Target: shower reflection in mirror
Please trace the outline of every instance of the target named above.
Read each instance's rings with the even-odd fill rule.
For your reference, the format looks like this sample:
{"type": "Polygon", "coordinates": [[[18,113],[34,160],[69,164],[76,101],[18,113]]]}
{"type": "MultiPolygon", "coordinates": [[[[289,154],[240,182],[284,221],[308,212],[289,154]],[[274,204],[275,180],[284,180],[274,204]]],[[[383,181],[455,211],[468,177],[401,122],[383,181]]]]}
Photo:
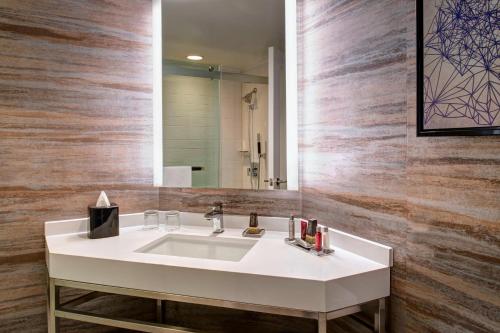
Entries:
{"type": "Polygon", "coordinates": [[[266,0],[216,0],[212,1],[196,0],[190,1],[162,0],[163,89],[163,185],[173,187],[263,189],[286,189],[286,182],[276,183],[276,179],[287,180],[286,135],[285,55],[284,51],[285,35],[285,0],[270,1],[266,0]]]}

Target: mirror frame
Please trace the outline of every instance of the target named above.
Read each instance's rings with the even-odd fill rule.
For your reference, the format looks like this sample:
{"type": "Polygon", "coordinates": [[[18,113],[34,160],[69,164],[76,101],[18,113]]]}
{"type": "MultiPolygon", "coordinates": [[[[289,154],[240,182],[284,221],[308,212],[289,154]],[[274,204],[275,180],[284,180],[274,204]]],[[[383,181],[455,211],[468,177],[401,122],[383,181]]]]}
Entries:
{"type": "MultiPolygon", "coordinates": [[[[298,119],[297,56],[297,29],[296,0],[285,0],[285,44],[286,66],[286,131],[287,140],[286,144],[287,158],[287,190],[298,190],[298,119]]],[[[152,0],[152,35],[153,79],[153,182],[154,186],[162,187],[163,181],[163,141],[162,116],[163,112],[162,95],[163,91],[162,82],[162,75],[163,71],[162,64],[162,0],[152,0]]]]}

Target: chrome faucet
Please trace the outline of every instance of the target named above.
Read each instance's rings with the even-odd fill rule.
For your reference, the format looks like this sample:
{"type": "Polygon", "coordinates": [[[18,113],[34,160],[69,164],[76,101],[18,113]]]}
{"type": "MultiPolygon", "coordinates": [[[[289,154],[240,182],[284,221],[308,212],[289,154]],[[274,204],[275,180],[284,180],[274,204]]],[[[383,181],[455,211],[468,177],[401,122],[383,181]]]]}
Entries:
{"type": "Polygon", "coordinates": [[[213,233],[222,233],[224,230],[223,215],[222,202],[214,202],[214,205],[209,213],[208,211],[204,216],[206,220],[212,221],[213,227],[213,233]]]}

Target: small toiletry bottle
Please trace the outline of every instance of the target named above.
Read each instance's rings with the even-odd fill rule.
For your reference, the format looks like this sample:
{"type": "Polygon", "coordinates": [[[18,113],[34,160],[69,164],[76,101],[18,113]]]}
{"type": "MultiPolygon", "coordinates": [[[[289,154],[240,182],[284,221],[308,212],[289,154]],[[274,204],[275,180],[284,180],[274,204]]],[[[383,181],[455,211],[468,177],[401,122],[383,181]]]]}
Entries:
{"type": "Polygon", "coordinates": [[[291,214],[288,223],[288,240],[291,241],[295,239],[295,223],[294,218],[295,218],[293,214],[291,214]]]}
{"type": "Polygon", "coordinates": [[[321,252],[322,250],[322,228],[321,226],[317,226],[316,230],[315,239],[315,249],[317,252],[321,252]]]}
{"type": "Polygon", "coordinates": [[[307,220],[303,219],[301,219],[301,239],[305,241],[306,239],[308,223],[307,220]]]}
{"type": "Polygon", "coordinates": [[[322,230],[322,246],[324,251],[329,251],[330,249],[330,243],[329,236],[328,227],[324,226],[322,230]]]}
{"type": "Polygon", "coordinates": [[[250,215],[249,227],[252,228],[258,228],[258,214],[255,212],[251,212],[250,215]]]}
{"type": "Polygon", "coordinates": [[[307,229],[306,242],[308,242],[310,244],[315,244],[315,237],[317,225],[317,220],[315,219],[309,219],[307,225],[307,229]]]}

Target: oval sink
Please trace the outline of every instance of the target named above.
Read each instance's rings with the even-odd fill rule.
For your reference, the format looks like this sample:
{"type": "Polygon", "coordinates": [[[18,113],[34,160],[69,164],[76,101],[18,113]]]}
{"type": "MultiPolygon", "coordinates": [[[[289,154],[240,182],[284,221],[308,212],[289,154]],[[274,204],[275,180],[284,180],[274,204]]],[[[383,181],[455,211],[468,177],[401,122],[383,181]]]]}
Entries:
{"type": "Polygon", "coordinates": [[[241,260],[255,244],[258,240],[228,238],[208,236],[200,236],[176,234],[169,234],[138,249],[136,252],[174,256],[217,260],[234,261],[236,262],[241,260]]]}

